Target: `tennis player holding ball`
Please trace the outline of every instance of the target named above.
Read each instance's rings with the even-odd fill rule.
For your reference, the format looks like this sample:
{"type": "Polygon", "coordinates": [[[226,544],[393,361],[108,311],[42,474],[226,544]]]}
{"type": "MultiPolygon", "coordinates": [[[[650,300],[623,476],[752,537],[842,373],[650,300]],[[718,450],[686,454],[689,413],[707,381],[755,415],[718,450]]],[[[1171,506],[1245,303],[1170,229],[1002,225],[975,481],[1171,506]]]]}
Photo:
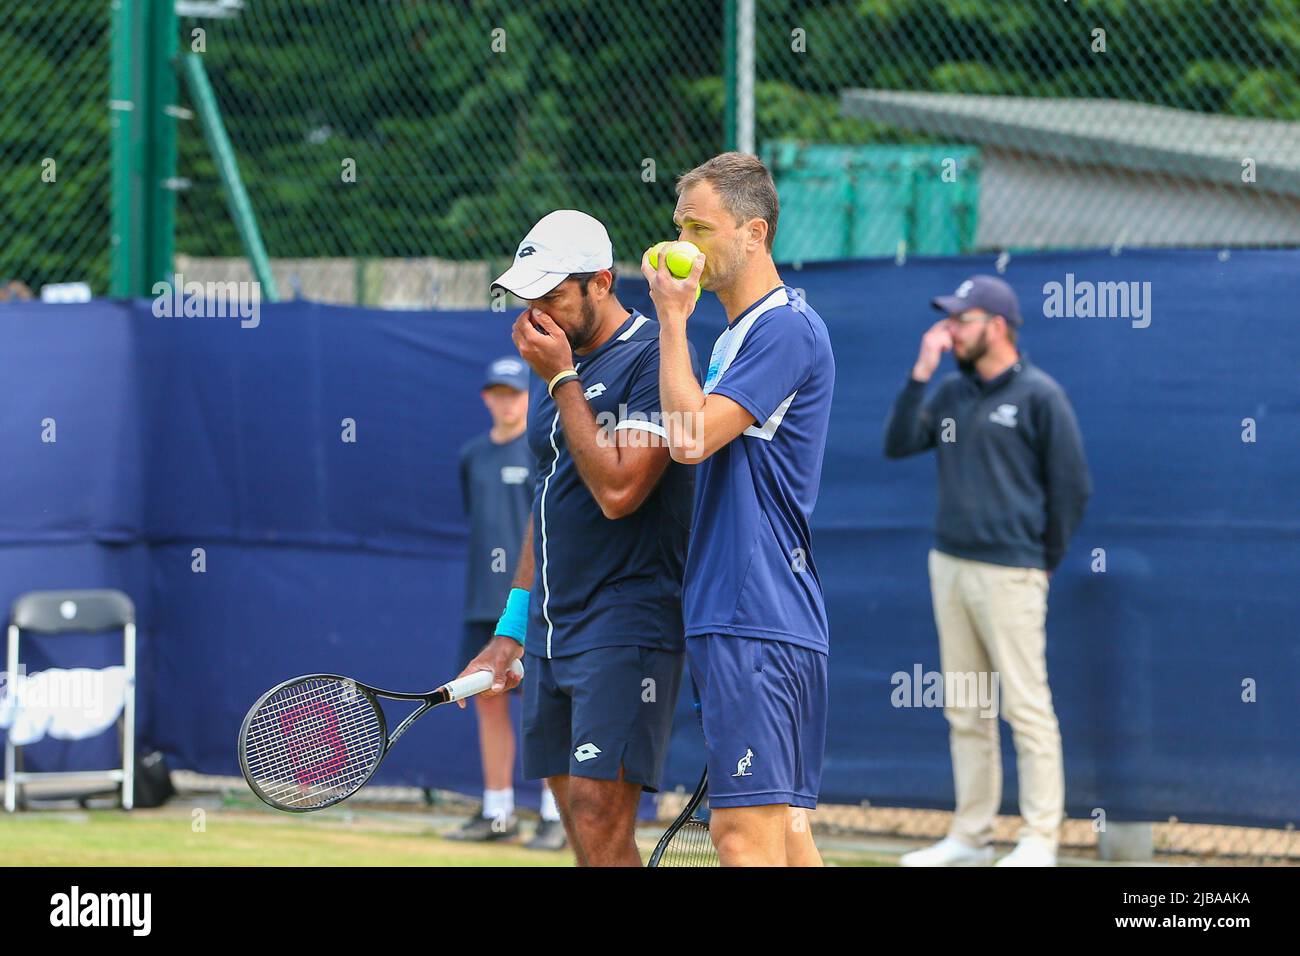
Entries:
{"type": "Polygon", "coordinates": [[[513,266],[494,282],[528,303],[512,330],[515,345],[534,373],[528,412],[528,443],[536,460],[533,505],[514,584],[494,637],[463,673],[493,670],[495,693],[518,680],[507,672],[511,662],[524,654],[522,753],[525,777],[547,779],[580,866],[641,866],[633,831],[640,793],[658,789],[683,667],[681,588],[691,508],[691,469],[671,462],[659,409],[659,336],[656,322],[621,305],[613,292],[613,250],[605,226],[585,213],[561,209],[539,220],[518,248],[513,266]]]}
{"type": "Polygon", "coordinates": [[[826,730],[828,628],[819,578],[812,559],[809,521],[818,493],[835,373],[834,359],[824,323],[795,290],[783,284],[770,255],[780,206],[769,170],[754,156],[733,152],[715,157],[680,178],[674,219],[681,236],[701,250],[687,279],[673,278],[663,255],[656,270],[644,256],[642,264],[660,324],[660,397],[674,461],[696,464],[696,499],[683,596],[688,663],[699,694],[706,747],[711,834],[723,865],[814,866],[822,864],[807,820],[818,799],[826,730]],[[693,373],[685,329],[700,286],[717,294],[729,320],[714,346],[703,388],[693,373]]]}

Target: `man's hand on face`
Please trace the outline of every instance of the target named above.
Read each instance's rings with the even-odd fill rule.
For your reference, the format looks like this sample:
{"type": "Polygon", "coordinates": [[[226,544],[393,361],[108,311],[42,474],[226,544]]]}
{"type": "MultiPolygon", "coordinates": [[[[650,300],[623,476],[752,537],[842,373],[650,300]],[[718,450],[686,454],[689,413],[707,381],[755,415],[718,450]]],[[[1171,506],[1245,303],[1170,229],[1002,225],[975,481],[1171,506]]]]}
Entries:
{"type": "Polygon", "coordinates": [[[918,356],[912,371],[912,377],[914,381],[926,382],[931,378],[945,352],[951,351],[954,342],[948,327],[947,318],[937,321],[923,336],[918,356]]]}
{"type": "Polygon", "coordinates": [[[529,308],[520,314],[513,326],[512,339],[521,357],[544,382],[548,382],[561,371],[574,367],[572,348],[565,334],[548,314],[537,309],[529,308]]]}

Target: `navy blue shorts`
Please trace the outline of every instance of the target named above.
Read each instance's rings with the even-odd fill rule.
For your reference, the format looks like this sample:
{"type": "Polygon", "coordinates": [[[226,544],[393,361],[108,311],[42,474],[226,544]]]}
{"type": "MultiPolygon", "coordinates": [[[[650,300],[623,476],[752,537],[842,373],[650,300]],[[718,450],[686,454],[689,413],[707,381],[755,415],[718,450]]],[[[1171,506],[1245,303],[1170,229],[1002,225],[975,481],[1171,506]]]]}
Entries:
{"type": "Polygon", "coordinates": [[[827,655],[786,642],[729,635],[706,635],[687,638],[687,656],[700,700],[700,712],[708,757],[708,799],[713,809],[781,804],[815,809],[820,788],[827,721],[827,655]]]}
{"type": "Polygon", "coordinates": [[[667,751],[683,666],[683,653],[631,646],[598,647],[572,656],[549,659],[529,653],[524,656],[522,751],[524,777],[533,779],[567,774],[591,779],[617,780],[621,764],[625,779],[655,793],[658,788],[667,751]]]}

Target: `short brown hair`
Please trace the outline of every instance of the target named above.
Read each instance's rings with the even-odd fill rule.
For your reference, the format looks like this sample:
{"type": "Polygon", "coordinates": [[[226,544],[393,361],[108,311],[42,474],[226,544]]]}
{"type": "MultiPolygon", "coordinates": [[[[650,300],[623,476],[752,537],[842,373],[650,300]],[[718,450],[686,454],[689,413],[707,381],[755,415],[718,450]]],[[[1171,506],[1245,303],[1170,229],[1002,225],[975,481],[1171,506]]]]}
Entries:
{"type": "Polygon", "coordinates": [[[771,253],[779,214],[779,201],[774,181],[766,166],[756,156],[734,151],[719,154],[681,176],[676,187],[678,194],[702,181],[707,182],[716,190],[724,207],[735,217],[737,225],[758,217],[768,223],[766,246],[771,253]]]}

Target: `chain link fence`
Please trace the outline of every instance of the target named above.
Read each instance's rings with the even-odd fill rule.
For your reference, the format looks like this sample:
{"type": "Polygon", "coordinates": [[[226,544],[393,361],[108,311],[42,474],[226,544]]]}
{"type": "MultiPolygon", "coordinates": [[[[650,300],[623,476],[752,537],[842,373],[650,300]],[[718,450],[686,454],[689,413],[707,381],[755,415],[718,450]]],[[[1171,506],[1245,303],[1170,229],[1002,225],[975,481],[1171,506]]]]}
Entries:
{"type": "Polygon", "coordinates": [[[6,0],[0,20],[0,60],[5,74],[0,82],[0,264],[0,298],[25,298],[47,283],[84,281],[101,294],[107,287],[110,264],[110,3],[84,0],[46,0],[31,4],[6,0]]]}
{"type": "MultiPolygon", "coordinates": [[[[1167,864],[1300,866],[1300,842],[1292,825],[1282,829],[1185,823],[1171,816],[1166,821],[1150,823],[1150,861],[1167,864]]],[[[814,814],[814,826],[819,833],[868,835],[909,841],[908,850],[940,840],[948,835],[952,814],[946,811],[864,806],[824,805],[814,814]]],[[[1060,832],[1060,855],[1066,861],[1107,860],[1101,848],[1105,821],[1095,815],[1088,819],[1066,818],[1060,832]]],[[[995,819],[992,839],[1000,854],[1016,845],[1023,822],[1019,817],[1000,815],[995,819]]]]}
{"type": "MultiPolygon", "coordinates": [[[[249,0],[241,14],[225,20],[183,20],[182,44],[192,43],[194,28],[205,30],[204,56],[281,288],[329,301],[401,306],[483,307],[491,268],[509,261],[526,228],[554,208],[581,207],[607,222],[619,258],[638,261],[642,247],[670,231],[674,175],[723,147],[722,5],[697,5],[704,18],[684,31],[681,5],[664,0],[606,5],[579,0],[538,3],[295,2],[291,0],[249,0]]],[[[201,134],[182,129],[179,174],[193,183],[179,202],[177,249],[188,257],[234,257],[241,253],[201,134]]],[[[187,259],[188,274],[218,266],[187,259]]]]}
{"type": "MultiPolygon", "coordinates": [[[[1300,244],[1300,5],[1292,0],[957,0],[873,0],[818,4],[758,0],[756,22],[756,141],[784,182],[783,204],[805,202],[804,216],[849,238],[832,251],[850,255],[888,254],[901,245],[925,252],[1123,246],[1259,246],[1300,244]],[[956,220],[948,232],[925,234],[936,216],[956,220]],[[774,141],[803,143],[802,149],[773,152],[774,141]],[[862,148],[867,144],[894,144],[894,150],[862,148]],[[928,154],[916,155],[917,143],[930,145],[928,154]]],[[[785,259],[817,244],[788,234],[785,259]]]]}
{"type": "MultiPolygon", "coordinates": [[[[320,300],[400,307],[481,307],[490,273],[506,261],[526,226],[554,207],[583,207],[609,224],[619,260],[633,264],[646,244],[670,234],[674,176],[740,138],[774,167],[784,204],[777,257],[797,261],[860,256],[1133,245],[1252,246],[1300,244],[1300,6],[1292,0],[879,0],[594,3],[588,0],[420,2],[409,0],[216,0],[178,4],[181,50],[203,57],[281,289],[320,300]]],[[[41,283],[83,279],[103,295],[109,268],[109,0],[8,1],[0,26],[0,52],[7,67],[0,103],[0,277],[41,283]]],[[[195,279],[251,275],[199,123],[179,121],[177,266],[195,279]]]]}
{"type": "MultiPolygon", "coordinates": [[[[1213,246],[1291,244],[1300,237],[1300,9],[1288,0],[1166,0],[1141,4],[1112,0],[1001,0],[996,9],[972,0],[756,0],[748,29],[744,2],[730,22],[723,4],[544,2],[532,4],[298,3],[287,0],[251,0],[236,18],[207,23],[206,59],[283,287],[323,300],[402,306],[467,307],[486,304],[486,284],[532,221],[557,206],[583,207],[609,224],[620,259],[633,263],[644,246],[669,232],[673,177],[725,146],[728,80],[735,73],[741,118],[752,101],[753,147],[775,170],[784,205],[777,257],[799,261],[869,255],[1134,245],[1213,246]],[[729,29],[744,42],[752,29],[752,85],[744,74],[746,57],[726,58],[729,29]]],[[[200,136],[182,137],[182,173],[195,183],[181,203],[178,249],[193,257],[238,256],[230,222],[201,213],[221,208],[219,189],[200,136]]]]}

